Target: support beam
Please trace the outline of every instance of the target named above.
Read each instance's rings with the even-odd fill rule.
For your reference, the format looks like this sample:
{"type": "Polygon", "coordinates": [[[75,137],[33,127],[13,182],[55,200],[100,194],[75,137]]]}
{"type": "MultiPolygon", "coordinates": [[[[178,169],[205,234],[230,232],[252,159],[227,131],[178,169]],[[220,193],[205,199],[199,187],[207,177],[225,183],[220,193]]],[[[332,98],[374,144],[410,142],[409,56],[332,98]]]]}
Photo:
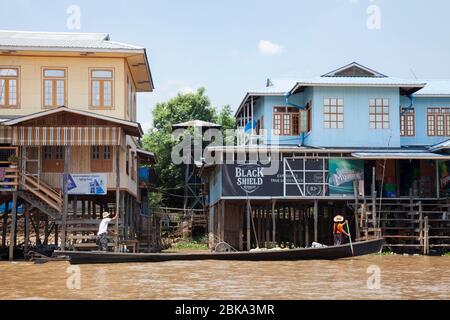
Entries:
{"type": "Polygon", "coordinates": [[[23,204],[24,208],[24,234],[25,232],[24,239],[24,253],[27,253],[28,251],[30,231],[30,215],[29,206],[25,203],[23,204]]]}
{"type": "MultiPolygon", "coordinates": [[[[226,204],[225,200],[222,201],[221,210],[221,215],[220,220],[221,218],[221,240],[224,241],[225,241],[225,208],[226,204]]],[[[192,233],[192,230],[191,231],[192,233]]]]}
{"type": "Polygon", "coordinates": [[[251,247],[251,217],[250,206],[250,202],[247,198],[246,213],[247,227],[246,231],[247,243],[247,250],[250,251],[251,247]]]}
{"type": "Polygon", "coordinates": [[[11,215],[12,217],[10,235],[9,256],[9,260],[12,261],[14,260],[14,242],[16,229],[17,211],[17,198],[18,194],[16,189],[14,192],[13,190],[12,210],[11,215]]]}
{"type": "Polygon", "coordinates": [[[314,201],[314,241],[317,242],[318,242],[318,201],[316,198],[314,201]]]}
{"type": "Polygon", "coordinates": [[[271,211],[272,217],[272,241],[275,242],[276,242],[276,222],[275,207],[276,201],[274,200],[272,200],[272,207],[271,211]]]}
{"type": "Polygon", "coordinates": [[[68,185],[69,165],[70,161],[71,147],[69,146],[65,146],[64,170],[63,179],[63,204],[62,221],[61,228],[62,226],[61,239],[61,250],[65,250],[66,243],[67,229],[66,231],[67,226],[66,226],[68,211],[68,185]]]}
{"type": "Polygon", "coordinates": [[[115,146],[116,154],[116,162],[115,160],[116,168],[116,191],[115,189],[116,197],[116,204],[115,235],[115,251],[118,252],[119,250],[119,229],[120,207],[120,146],[115,146]]]}

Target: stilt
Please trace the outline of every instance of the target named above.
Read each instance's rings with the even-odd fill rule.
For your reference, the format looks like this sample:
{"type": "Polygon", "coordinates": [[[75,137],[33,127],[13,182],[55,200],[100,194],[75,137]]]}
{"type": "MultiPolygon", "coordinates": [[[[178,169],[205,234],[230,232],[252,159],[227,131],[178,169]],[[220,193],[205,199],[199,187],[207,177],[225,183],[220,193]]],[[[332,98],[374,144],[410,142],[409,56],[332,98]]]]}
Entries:
{"type": "Polygon", "coordinates": [[[120,148],[119,146],[115,146],[116,153],[115,162],[116,168],[115,166],[116,172],[116,188],[115,192],[116,198],[116,203],[115,210],[116,208],[115,225],[115,237],[114,241],[115,245],[115,251],[118,252],[119,250],[119,229],[120,207],[120,148]]]}
{"type": "Polygon", "coordinates": [[[224,241],[225,241],[225,210],[226,202],[223,200],[221,203],[221,218],[220,216],[221,222],[221,240],[224,241]]]}
{"type": "Polygon", "coordinates": [[[276,240],[276,224],[275,207],[275,200],[272,200],[272,212],[271,210],[272,216],[272,240],[275,244],[276,240]]]}
{"type": "Polygon", "coordinates": [[[8,202],[5,203],[6,207],[5,212],[3,215],[2,235],[2,247],[5,247],[6,245],[7,230],[8,224],[8,216],[7,207],[8,202]]]}
{"type": "Polygon", "coordinates": [[[318,201],[316,198],[314,201],[314,235],[314,241],[317,242],[318,242],[318,201]]]}
{"type": "Polygon", "coordinates": [[[11,215],[12,217],[10,235],[9,256],[9,261],[13,261],[14,257],[14,241],[16,230],[17,210],[17,190],[15,190],[14,192],[13,190],[12,210],[11,215]]]}
{"type": "Polygon", "coordinates": [[[305,247],[309,247],[309,208],[306,208],[305,215],[305,247]]]}
{"type": "Polygon", "coordinates": [[[247,218],[247,231],[246,229],[247,237],[247,251],[250,251],[251,247],[251,219],[250,204],[248,198],[247,200],[246,212],[247,218]]]}
{"type": "Polygon", "coordinates": [[[64,170],[63,179],[63,201],[62,224],[61,246],[61,250],[65,250],[66,242],[66,227],[68,211],[68,177],[69,173],[70,153],[70,146],[65,146],[64,170]]]}
{"type": "Polygon", "coordinates": [[[30,228],[30,221],[29,223],[30,217],[29,207],[28,205],[24,203],[23,206],[24,204],[24,253],[27,253],[28,251],[29,244],[30,228]]]}

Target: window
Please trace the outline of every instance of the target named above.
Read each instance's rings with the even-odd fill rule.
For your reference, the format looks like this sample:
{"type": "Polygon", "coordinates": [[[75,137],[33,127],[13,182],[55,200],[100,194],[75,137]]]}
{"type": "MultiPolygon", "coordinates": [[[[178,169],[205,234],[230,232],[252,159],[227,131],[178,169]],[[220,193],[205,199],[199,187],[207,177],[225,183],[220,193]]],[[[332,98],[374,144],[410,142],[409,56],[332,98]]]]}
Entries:
{"type": "Polygon", "coordinates": [[[306,131],[306,111],[302,110],[292,107],[274,107],[273,129],[274,135],[297,135],[306,131]]]}
{"type": "Polygon", "coordinates": [[[60,146],[50,147],[52,146],[44,146],[42,156],[42,168],[43,172],[50,172],[59,173],[64,171],[64,147],[60,146]]]}
{"type": "Polygon", "coordinates": [[[344,129],[344,104],[343,99],[337,98],[324,98],[324,128],[331,129],[344,129]]]}
{"type": "Polygon", "coordinates": [[[91,80],[90,89],[91,98],[90,105],[93,108],[104,108],[108,109],[113,108],[113,79],[113,70],[91,70],[90,73],[91,80]]]}
{"type": "Polygon", "coordinates": [[[431,107],[427,109],[427,132],[428,136],[450,136],[450,108],[431,107]]]}
{"type": "Polygon", "coordinates": [[[112,170],[111,146],[92,146],[91,149],[91,171],[94,172],[111,172],[112,170]]]}
{"type": "Polygon", "coordinates": [[[369,127],[372,129],[389,129],[389,105],[390,107],[389,99],[384,99],[378,98],[376,99],[370,99],[369,104],[369,127]]]}
{"type": "Polygon", "coordinates": [[[0,107],[5,108],[18,108],[18,86],[19,72],[18,68],[5,68],[1,67],[0,70],[0,107]]]}
{"type": "Polygon", "coordinates": [[[67,104],[66,91],[66,77],[67,73],[65,69],[55,69],[43,68],[43,102],[44,108],[52,108],[62,106],[67,104]]]}
{"type": "Polygon", "coordinates": [[[415,112],[413,108],[412,108],[405,111],[401,111],[400,119],[401,131],[401,136],[415,136],[415,112]]]}

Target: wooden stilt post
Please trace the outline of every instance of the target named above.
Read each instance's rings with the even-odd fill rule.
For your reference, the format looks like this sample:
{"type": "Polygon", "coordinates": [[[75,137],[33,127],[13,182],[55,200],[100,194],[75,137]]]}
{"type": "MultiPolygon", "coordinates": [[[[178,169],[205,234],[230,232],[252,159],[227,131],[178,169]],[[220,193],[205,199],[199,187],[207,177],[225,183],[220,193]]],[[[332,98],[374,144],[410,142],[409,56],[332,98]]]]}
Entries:
{"type": "Polygon", "coordinates": [[[2,247],[5,247],[6,245],[7,230],[8,222],[8,214],[7,210],[8,206],[8,200],[5,204],[6,208],[4,213],[3,216],[2,234],[2,247]]]}
{"type": "Polygon", "coordinates": [[[355,202],[354,215],[355,225],[356,239],[357,241],[360,237],[360,230],[358,220],[359,222],[358,216],[359,198],[359,190],[358,192],[359,186],[359,180],[354,180],[354,192],[355,202]]]}
{"type": "Polygon", "coordinates": [[[116,188],[115,192],[116,196],[116,206],[115,233],[115,251],[118,252],[119,250],[119,229],[120,207],[120,146],[116,145],[118,146],[115,146],[116,152],[116,162],[115,160],[116,168],[116,188]]]}
{"type": "Polygon", "coordinates": [[[276,201],[274,200],[272,200],[272,207],[271,211],[272,217],[272,242],[276,242],[276,222],[275,207],[276,201]]]}
{"type": "Polygon", "coordinates": [[[306,208],[305,213],[305,247],[309,247],[309,208],[306,208]]]}
{"type": "Polygon", "coordinates": [[[12,210],[11,215],[12,217],[10,235],[9,256],[9,260],[13,262],[14,256],[14,242],[16,230],[17,210],[17,190],[15,190],[14,192],[13,190],[12,210]]]}
{"type": "Polygon", "coordinates": [[[243,213],[240,209],[241,215],[240,213],[239,230],[239,250],[242,251],[244,250],[243,244],[244,234],[244,223],[245,209],[243,213]]]}
{"type": "MultiPolygon", "coordinates": [[[[224,199],[221,204],[221,218],[220,216],[221,222],[221,240],[224,241],[225,241],[225,209],[226,203],[224,199]]],[[[192,229],[191,232],[192,233],[192,229]]],[[[192,236],[192,234],[190,235],[192,236]]]]}
{"type": "Polygon", "coordinates": [[[69,173],[70,153],[70,146],[65,146],[64,170],[63,179],[63,206],[62,219],[61,250],[65,250],[66,242],[66,226],[68,211],[68,177],[69,173]]]}
{"type": "Polygon", "coordinates": [[[249,251],[251,248],[251,219],[250,204],[248,198],[247,200],[246,210],[247,216],[247,231],[246,229],[247,237],[247,250],[249,251]]]}
{"type": "Polygon", "coordinates": [[[318,242],[318,201],[316,198],[314,201],[314,241],[317,242],[318,242]]]}
{"type": "Polygon", "coordinates": [[[28,205],[24,203],[24,253],[26,253],[28,252],[30,229],[30,224],[29,220],[30,220],[29,216],[30,214],[28,205]]]}
{"type": "Polygon", "coordinates": [[[377,194],[376,187],[376,169],[374,166],[372,169],[372,212],[371,210],[372,216],[372,220],[373,228],[377,228],[377,223],[376,204],[376,198],[377,194]]]}

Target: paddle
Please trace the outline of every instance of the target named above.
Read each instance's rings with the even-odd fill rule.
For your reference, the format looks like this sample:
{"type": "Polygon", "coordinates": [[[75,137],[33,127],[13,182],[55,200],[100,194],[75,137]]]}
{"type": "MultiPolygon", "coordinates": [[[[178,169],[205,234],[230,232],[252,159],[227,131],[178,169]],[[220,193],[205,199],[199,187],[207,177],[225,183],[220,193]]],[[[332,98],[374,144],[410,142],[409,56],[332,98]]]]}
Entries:
{"type": "Polygon", "coordinates": [[[351,235],[348,222],[348,219],[345,223],[347,227],[347,229],[349,240],[350,245],[352,253],[353,257],[354,255],[354,251],[352,243],[351,235]]]}

